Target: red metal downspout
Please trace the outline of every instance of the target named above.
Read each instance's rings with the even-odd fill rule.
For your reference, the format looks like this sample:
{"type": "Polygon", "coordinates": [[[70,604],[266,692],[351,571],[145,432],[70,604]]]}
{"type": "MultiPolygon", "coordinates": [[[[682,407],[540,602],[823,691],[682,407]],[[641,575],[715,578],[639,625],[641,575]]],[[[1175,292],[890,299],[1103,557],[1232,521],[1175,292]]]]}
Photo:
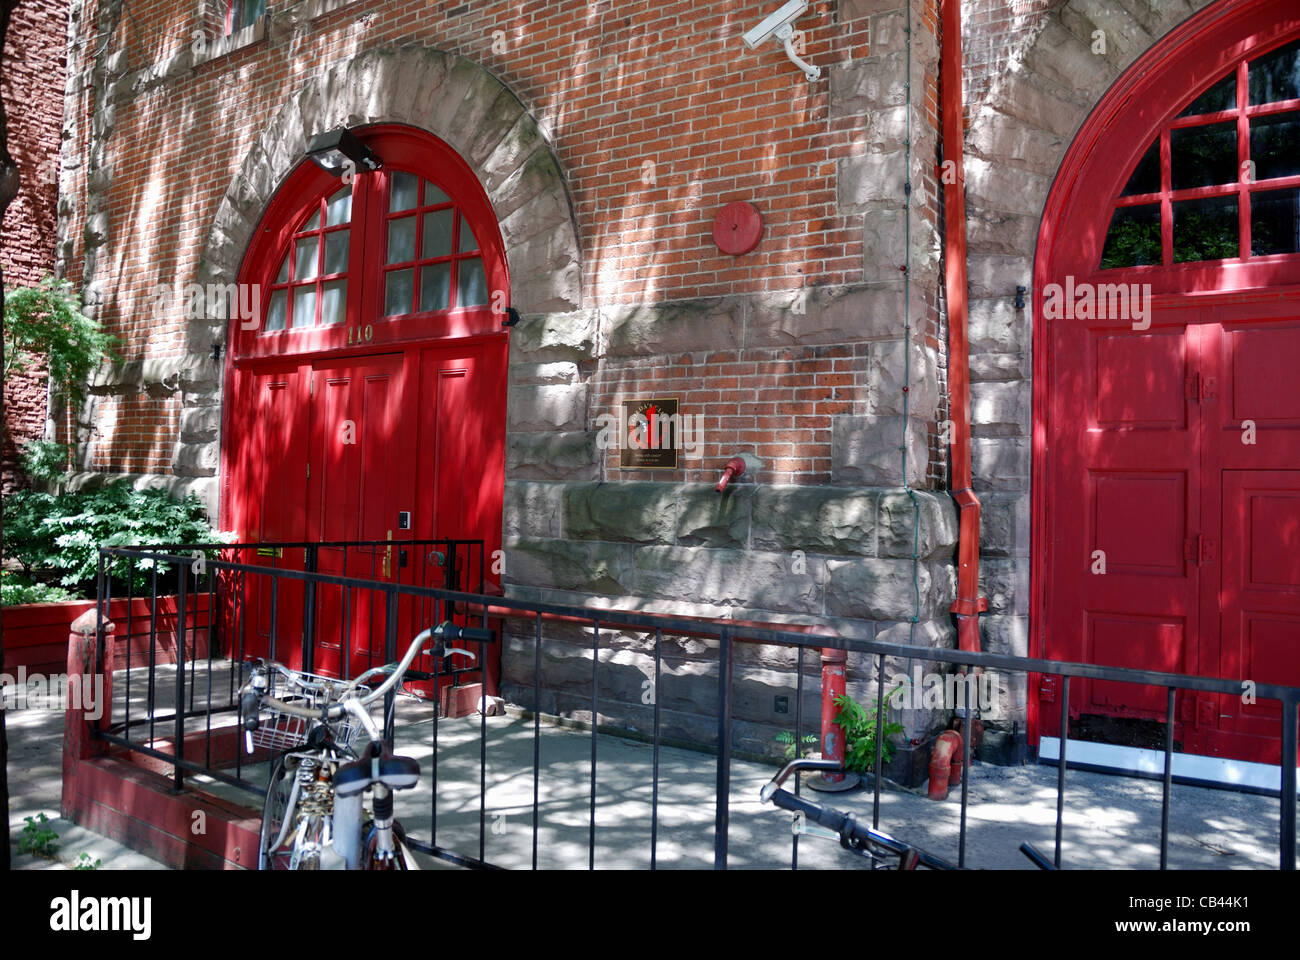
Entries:
{"type": "Polygon", "coordinates": [[[949,609],[956,617],[959,648],[966,651],[979,651],[978,613],[987,610],[987,599],[979,595],[980,502],[972,488],[967,281],[966,220],[964,190],[962,63],[960,0],[942,0],[941,62],[940,67],[942,136],[944,162],[939,175],[944,187],[945,280],[949,322],[949,415],[952,425],[950,444],[952,470],[949,487],[959,508],[958,573],[957,598],[949,609]]]}

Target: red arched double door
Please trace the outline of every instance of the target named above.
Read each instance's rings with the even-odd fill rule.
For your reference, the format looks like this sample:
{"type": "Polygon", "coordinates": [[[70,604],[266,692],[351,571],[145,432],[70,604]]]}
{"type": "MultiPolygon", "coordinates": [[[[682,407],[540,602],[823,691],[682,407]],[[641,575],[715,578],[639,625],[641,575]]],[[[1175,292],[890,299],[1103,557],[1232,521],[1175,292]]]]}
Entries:
{"type": "MultiPolygon", "coordinates": [[[[383,581],[442,586],[442,572],[402,543],[435,538],[482,539],[487,573],[500,543],[503,487],[507,338],[500,321],[510,298],[505,255],[493,208],[473,173],[448,145],[427,133],[389,124],[353,131],[382,159],[381,169],[341,179],[304,160],[270,202],[243,263],[240,281],[258,291],[256,317],[232,322],[222,448],[223,524],[248,542],[394,541],[391,550],[320,548],[318,570],[383,581]]],[[[367,591],[321,588],[316,602],[312,661],[317,672],[354,674],[383,658],[386,621],[380,598],[367,591]]],[[[301,664],[302,583],[281,579],[275,598],[278,657],[301,664]]],[[[272,598],[265,584],[249,596],[247,648],[268,650],[272,626],[272,598]]],[[[420,615],[404,604],[398,628],[399,649],[417,628],[420,615]]],[[[285,557],[263,556],[256,562],[301,567],[302,552],[286,551],[285,557]]]]}
{"type": "MultiPolygon", "coordinates": [[[[1126,74],[1091,116],[1068,154],[1045,212],[1036,263],[1033,624],[1038,652],[1053,658],[1300,686],[1300,13],[1290,0],[1221,4],[1173,32],[1126,74]]],[[[1175,738],[1185,752],[1273,763],[1281,762],[1277,702],[1183,692],[1177,698],[1175,738]]],[[[1072,683],[1070,715],[1165,720],[1165,690],[1094,681],[1072,683]]],[[[1059,691],[1049,677],[1038,690],[1041,733],[1059,736],[1059,691]]]]}

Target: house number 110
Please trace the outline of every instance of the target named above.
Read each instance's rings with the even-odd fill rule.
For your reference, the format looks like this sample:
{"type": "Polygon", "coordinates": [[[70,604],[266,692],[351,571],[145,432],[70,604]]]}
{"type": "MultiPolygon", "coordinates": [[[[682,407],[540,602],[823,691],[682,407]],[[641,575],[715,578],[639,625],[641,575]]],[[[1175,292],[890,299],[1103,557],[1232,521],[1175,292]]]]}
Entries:
{"type": "Polygon", "coordinates": [[[354,327],[348,326],[348,344],[367,342],[373,340],[373,325],[367,324],[363,327],[358,326],[354,327]]]}

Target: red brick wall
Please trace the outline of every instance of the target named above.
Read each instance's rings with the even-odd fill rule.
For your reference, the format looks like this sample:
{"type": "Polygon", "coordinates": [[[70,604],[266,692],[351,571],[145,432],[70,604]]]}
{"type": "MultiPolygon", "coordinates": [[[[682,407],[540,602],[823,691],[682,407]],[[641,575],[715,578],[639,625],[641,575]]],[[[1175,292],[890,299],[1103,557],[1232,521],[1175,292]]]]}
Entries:
{"type": "MultiPolygon", "coordinates": [[[[190,280],[214,210],[257,133],[308,76],[365,48],[392,43],[423,43],[460,54],[501,76],[553,130],[559,158],[569,177],[584,254],[584,302],[600,306],[782,290],[861,281],[863,216],[841,216],[836,205],[835,161],[861,152],[869,142],[868,116],[831,117],[826,80],[811,87],[776,47],[749,53],[738,37],[755,20],[755,5],[745,0],[557,4],[537,2],[377,3],[361,0],[298,30],[273,25],[271,39],[225,56],[131,101],[120,102],[106,160],[114,166],[107,200],[112,229],[96,277],[114,290],[101,319],[126,341],[126,359],[179,357],[185,344],[180,323],[160,323],[150,315],[148,293],[160,280],[190,280]],[[765,239],[758,255],[737,260],[719,253],[711,238],[711,218],[726,202],[753,200],[765,214],[765,239]]],[[[682,392],[685,404],[700,402],[713,427],[734,420],[736,433],[707,456],[764,431],[787,431],[773,482],[826,482],[830,415],[864,411],[864,388],[851,360],[823,347],[731,357],[719,383],[682,392]],[[795,379],[773,394],[776,370],[791,372],[795,379]]],[[[108,52],[125,51],[127,70],[139,69],[192,43],[200,22],[194,0],[137,0],[115,30],[108,52]]],[[[823,0],[797,24],[807,35],[807,59],[824,67],[869,53],[868,18],[840,22],[841,2],[823,0]]],[[[111,463],[146,463],[176,440],[174,425],[164,438],[118,430],[108,451],[100,435],[94,456],[111,463]]],[[[937,123],[937,77],[929,76],[920,97],[937,123]]],[[[917,30],[934,30],[937,4],[932,3],[917,30]]],[[[933,184],[915,189],[914,201],[937,196],[933,184]]],[[[593,394],[592,410],[610,409],[593,394]]]]}
{"type": "MultiPolygon", "coordinates": [[[[53,267],[56,217],[57,167],[62,119],[68,0],[23,0],[12,14],[4,44],[0,81],[8,127],[8,150],[19,168],[20,190],[5,213],[0,241],[0,262],[6,290],[33,285],[53,267]]],[[[12,488],[19,440],[42,436],[46,412],[45,380],[40,369],[6,383],[4,394],[4,442],[1,454],[3,489],[12,488]]]]}

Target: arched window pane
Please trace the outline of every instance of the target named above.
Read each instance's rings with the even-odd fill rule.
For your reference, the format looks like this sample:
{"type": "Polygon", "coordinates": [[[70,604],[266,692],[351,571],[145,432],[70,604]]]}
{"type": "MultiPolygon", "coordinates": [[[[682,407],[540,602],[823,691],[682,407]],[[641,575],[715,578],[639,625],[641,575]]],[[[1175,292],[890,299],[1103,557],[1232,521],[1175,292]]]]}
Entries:
{"type": "Polygon", "coordinates": [[[326,240],[324,274],[328,275],[345,272],[348,268],[349,236],[348,231],[336,231],[326,235],[326,240]]]}
{"type": "Polygon", "coordinates": [[[289,254],[286,253],[277,276],[276,283],[286,283],[289,279],[289,254]]]}
{"type": "Polygon", "coordinates": [[[486,305],[488,301],[487,285],[481,258],[458,261],[458,282],[457,305],[461,307],[486,305]]]}
{"type": "Polygon", "coordinates": [[[416,221],[414,215],[389,221],[388,228],[388,239],[386,264],[408,262],[415,259],[415,237],[416,221]]]}
{"type": "Polygon", "coordinates": [[[1160,264],[1162,260],[1160,204],[1149,204],[1138,206],[1116,208],[1107,235],[1101,261],[1101,269],[1160,264]]]}
{"type": "Polygon", "coordinates": [[[316,292],[315,283],[294,288],[292,319],[294,328],[308,327],[315,324],[316,292]]]}
{"type": "Polygon", "coordinates": [[[1300,98],[1300,41],[1296,41],[1249,63],[1248,68],[1249,99],[1252,105],[1269,103],[1300,98]]]}
{"type": "Polygon", "coordinates": [[[417,206],[417,193],[419,181],[415,175],[401,171],[395,171],[392,175],[390,185],[390,193],[389,212],[396,212],[411,209],[417,206]]]}
{"type": "Polygon", "coordinates": [[[1252,255],[1288,254],[1300,252],[1300,188],[1254,193],[1251,198],[1251,223],[1252,255]]]}
{"type": "Polygon", "coordinates": [[[384,316],[393,316],[405,314],[410,312],[413,298],[414,278],[414,270],[409,268],[386,273],[386,280],[384,316]]]}
{"type": "Polygon", "coordinates": [[[1173,259],[1175,263],[1233,258],[1239,256],[1239,228],[1237,195],[1182,201],[1173,203],[1173,259]]]}
{"type": "Polygon", "coordinates": [[[451,208],[424,214],[422,245],[422,258],[449,256],[452,251],[452,227],[454,212],[451,208]]]}
{"type": "Polygon", "coordinates": [[[318,275],[318,254],[319,236],[314,236],[299,238],[296,242],[294,279],[299,281],[313,279],[318,275]]]}
{"type": "Polygon", "coordinates": [[[1236,71],[1234,70],[1195,99],[1179,116],[1183,117],[1200,115],[1236,109],[1236,71]]]}
{"type": "Polygon", "coordinates": [[[1254,177],[1257,181],[1300,174],[1300,113],[1290,112],[1252,118],[1250,132],[1250,159],[1255,165],[1254,177]]]}
{"type": "Polygon", "coordinates": [[[444,192],[435,184],[425,179],[424,184],[424,197],[423,201],[424,205],[431,205],[450,202],[448,195],[444,192]]]}
{"type": "Polygon", "coordinates": [[[317,209],[309,221],[303,226],[302,231],[310,231],[319,230],[321,225],[321,218],[319,208],[319,202],[317,202],[317,209]]]}
{"type": "Polygon", "coordinates": [[[468,252],[478,250],[478,243],[468,222],[462,214],[460,223],[459,246],[459,252],[468,252]]]}
{"type": "Polygon", "coordinates": [[[326,222],[326,226],[335,226],[350,222],[351,216],[352,195],[351,187],[347,186],[332,196],[328,201],[326,222]]]}
{"type": "Polygon", "coordinates": [[[1139,161],[1120,196],[1133,196],[1156,193],[1161,190],[1161,174],[1159,140],[1158,137],[1139,161]]]}
{"type": "Polygon", "coordinates": [[[341,323],[345,320],[346,312],[346,280],[336,280],[327,282],[323,284],[322,299],[321,323],[325,325],[341,323]]]}
{"type": "Polygon", "coordinates": [[[267,310],[265,325],[265,330],[271,331],[285,330],[287,309],[287,290],[277,290],[272,293],[267,310]]]}
{"type": "Polygon", "coordinates": [[[1174,190],[1232,183],[1238,181],[1237,148],[1237,132],[1235,120],[1226,122],[1173,130],[1170,134],[1172,186],[1174,190]]]}
{"type": "Polygon", "coordinates": [[[421,278],[420,311],[444,310],[448,308],[450,293],[450,278],[451,262],[446,261],[421,267],[421,278]]]}

